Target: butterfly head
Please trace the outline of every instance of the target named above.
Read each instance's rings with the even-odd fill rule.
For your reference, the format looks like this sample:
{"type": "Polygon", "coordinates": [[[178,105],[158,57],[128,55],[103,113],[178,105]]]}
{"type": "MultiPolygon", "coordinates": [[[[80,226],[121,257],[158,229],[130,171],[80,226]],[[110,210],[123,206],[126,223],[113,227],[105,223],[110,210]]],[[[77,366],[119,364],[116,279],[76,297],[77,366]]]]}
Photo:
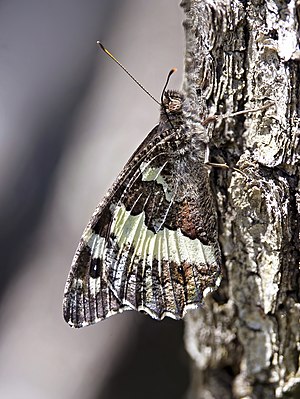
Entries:
{"type": "Polygon", "coordinates": [[[184,96],[181,92],[173,90],[168,90],[164,92],[163,97],[162,111],[163,113],[167,113],[169,116],[173,114],[174,115],[182,113],[182,111],[184,100],[184,96]]]}

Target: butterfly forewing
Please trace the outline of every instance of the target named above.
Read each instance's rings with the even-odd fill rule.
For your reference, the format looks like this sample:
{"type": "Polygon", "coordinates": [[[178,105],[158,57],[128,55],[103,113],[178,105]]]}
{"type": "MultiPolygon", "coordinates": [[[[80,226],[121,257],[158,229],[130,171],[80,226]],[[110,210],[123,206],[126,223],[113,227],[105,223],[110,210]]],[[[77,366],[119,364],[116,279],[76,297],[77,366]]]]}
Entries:
{"type": "MultiPolygon", "coordinates": [[[[178,319],[183,317],[187,309],[199,306],[205,293],[215,287],[220,273],[220,258],[217,237],[216,215],[209,185],[208,172],[203,162],[203,144],[196,134],[190,131],[186,123],[182,108],[172,111],[171,106],[163,106],[160,123],[147,137],[128,162],[104,200],[99,205],[85,230],[75,255],[65,291],[64,304],[64,317],[71,326],[80,327],[94,323],[116,313],[132,309],[145,312],[157,320],[167,316],[178,319]]],[[[171,104],[172,96],[183,103],[183,95],[177,92],[169,92],[167,97],[171,104]]]]}

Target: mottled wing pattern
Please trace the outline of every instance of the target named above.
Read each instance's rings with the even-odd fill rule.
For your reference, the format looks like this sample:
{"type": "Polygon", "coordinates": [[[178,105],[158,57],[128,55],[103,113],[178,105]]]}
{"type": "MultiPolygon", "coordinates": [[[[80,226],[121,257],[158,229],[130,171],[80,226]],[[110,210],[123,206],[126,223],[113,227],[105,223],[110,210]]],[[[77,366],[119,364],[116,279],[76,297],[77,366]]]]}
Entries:
{"type": "Polygon", "coordinates": [[[71,326],[80,327],[95,323],[113,314],[132,309],[146,312],[157,320],[167,316],[177,319],[182,318],[188,308],[194,308],[200,305],[204,294],[215,287],[220,273],[219,250],[216,233],[216,218],[208,178],[208,172],[201,159],[197,164],[197,155],[184,150],[192,145],[185,136],[185,128],[180,118],[174,120],[170,129],[169,121],[162,121],[148,136],[129,161],[109,193],[96,210],[82,237],[75,255],[65,291],[64,306],[64,317],[71,326]]]}

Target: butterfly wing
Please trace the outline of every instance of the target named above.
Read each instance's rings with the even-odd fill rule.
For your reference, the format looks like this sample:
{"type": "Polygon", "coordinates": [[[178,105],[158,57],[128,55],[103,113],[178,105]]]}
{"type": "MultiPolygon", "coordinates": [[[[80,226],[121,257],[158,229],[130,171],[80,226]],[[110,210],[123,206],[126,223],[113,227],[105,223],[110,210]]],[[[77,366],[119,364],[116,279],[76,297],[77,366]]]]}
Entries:
{"type": "Polygon", "coordinates": [[[193,164],[193,160],[179,155],[172,131],[167,132],[160,125],[153,130],[131,158],[108,194],[96,210],[83,234],[74,258],[65,291],[64,304],[64,317],[71,326],[80,327],[91,324],[125,310],[135,310],[144,311],[157,320],[167,316],[177,319],[182,318],[188,308],[194,308],[200,305],[205,293],[215,287],[220,271],[219,251],[216,234],[216,220],[209,186],[207,169],[202,164],[200,168],[193,164]]]}

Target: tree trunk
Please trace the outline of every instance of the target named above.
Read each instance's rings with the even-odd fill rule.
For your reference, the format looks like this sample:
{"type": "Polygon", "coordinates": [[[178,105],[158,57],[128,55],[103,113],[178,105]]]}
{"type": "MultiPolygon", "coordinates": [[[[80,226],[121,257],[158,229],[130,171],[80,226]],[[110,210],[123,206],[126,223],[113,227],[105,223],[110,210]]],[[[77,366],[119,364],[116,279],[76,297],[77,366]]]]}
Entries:
{"type": "Polygon", "coordinates": [[[299,1],[183,0],[182,5],[186,13],[185,25],[187,42],[185,90],[192,104],[203,119],[212,114],[229,114],[240,110],[259,108],[272,99],[276,104],[264,110],[224,119],[208,127],[210,146],[210,161],[225,162],[240,169],[244,174],[232,170],[228,172],[215,168],[212,172],[213,187],[215,191],[219,217],[219,237],[223,254],[223,280],[219,289],[206,298],[205,305],[199,310],[191,312],[186,318],[186,347],[193,361],[192,384],[188,397],[193,399],[260,398],[300,398],[300,342],[299,237],[299,212],[300,208],[299,171],[300,60],[299,41],[299,1]]]}

